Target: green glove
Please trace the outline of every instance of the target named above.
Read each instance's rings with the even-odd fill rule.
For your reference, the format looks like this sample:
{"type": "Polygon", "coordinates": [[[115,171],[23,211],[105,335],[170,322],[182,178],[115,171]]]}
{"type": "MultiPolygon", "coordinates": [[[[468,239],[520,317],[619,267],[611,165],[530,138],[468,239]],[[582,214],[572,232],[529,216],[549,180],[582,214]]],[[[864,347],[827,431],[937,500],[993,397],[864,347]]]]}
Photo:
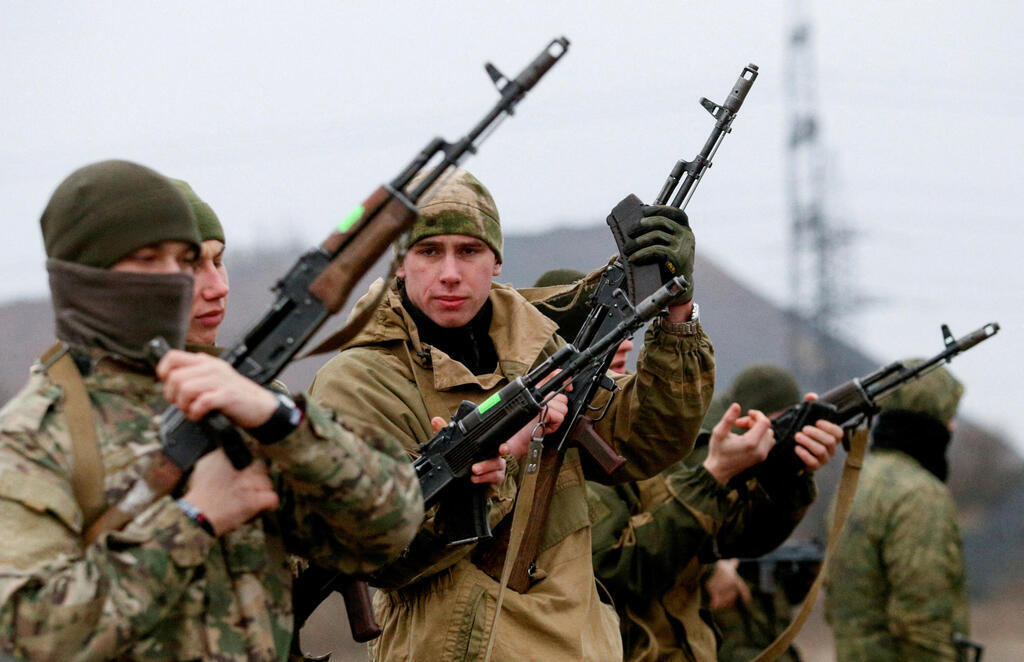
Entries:
{"type": "Polygon", "coordinates": [[[661,267],[663,282],[679,275],[684,276],[689,284],[685,291],[671,303],[676,304],[689,302],[693,296],[693,271],[695,244],[694,236],[689,226],[687,215],[683,211],[671,206],[645,205],[642,210],[644,217],[630,235],[633,240],[632,245],[625,248],[625,253],[630,263],[638,265],[655,263],[661,267]]]}

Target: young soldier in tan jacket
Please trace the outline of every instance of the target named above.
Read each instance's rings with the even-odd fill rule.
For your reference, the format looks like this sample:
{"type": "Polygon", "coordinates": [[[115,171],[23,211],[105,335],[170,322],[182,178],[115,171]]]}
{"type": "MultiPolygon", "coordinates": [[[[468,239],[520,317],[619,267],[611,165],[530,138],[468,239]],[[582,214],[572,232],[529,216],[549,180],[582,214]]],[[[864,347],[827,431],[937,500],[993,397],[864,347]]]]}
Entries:
{"type": "MultiPolygon", "coordinates": [[[[431,418],[447,421],[462,400],[480,402],[551,355],[562,343],[553,324],[512,288],[491,282],[501,272],[502,242],[497,209],[488,191],[470,174],[459,170],[421,209],[396,283],[375,283],[370,294],[389,288],[367,327],[319,372],[311,390],[315,399],[329,406],[343,404],[348,412],[362,412],[352,424],[382,431],[401,440],[410,454],[435,434],[431,418]]],[[[622,653],[615,613],[599,599],[594,580],[583,466],[576,450],[570,449],[559,475],[531,586],[523,593],[506,591],[494,651],[495,660],[616,660],[622,653]]],[[[480,660],[492,626],[501,568],[482,562],[483,546],[448,548],[434,533],[432,511],[418,536],[403,556],[375,575],[375,611],[384,633],[370,648],[377,660],[480,660]]],[[[687,298],[649,327],[636,376],[615,378],[620,388],[597,430],[630,462],[615,479],[628,480],[650,476],[685,455],[691,448],[713,390],[713,350],[698,321],[690,319],[694,304],[687,298]]],[[[693,241],[688,227],[650,207],[644,235],[638,239],[640,259],[672,260],[677,272],[692,277],[693,241]]],[[[475,480],[486,482],[506,478],[491,502],[491,525],[510,518],[529,426],[502,447],[503,457],[475,465],[475,480]]]]}

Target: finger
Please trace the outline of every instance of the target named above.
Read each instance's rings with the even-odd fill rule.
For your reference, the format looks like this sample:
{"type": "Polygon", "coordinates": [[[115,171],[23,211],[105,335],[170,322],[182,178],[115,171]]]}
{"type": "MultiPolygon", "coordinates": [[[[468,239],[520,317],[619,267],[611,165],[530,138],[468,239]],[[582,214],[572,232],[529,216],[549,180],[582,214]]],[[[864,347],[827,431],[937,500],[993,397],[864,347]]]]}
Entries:
{"type": "Polygon", "coordinates": [[[727,409],[720,420],[713,428],[713,435],[720,439],[727,435],[735,424],[739,417],[740,412],[740,408],[739,404],[734,402],[727,409]]]}
{"type": "Polygon", "coordinates": [[[642,213],[645,218],[659,216],[667,218],[683,226],[689,227],[688,218],[687,214],[681,209],[667,205],[644,205],[642,208],[642,213]]]}
{"type": "Polygon", "coordinates": [[[504,471],[507,462],[501,457],[494,458],[475,463],[471,469],[473,474],[478,476],[495,471],[504,471]]]}
{"type": "Polygon", "coordinates": [[[638,235],[634,239],[634,245],[640,248],[653,247],[657,246],[666,247],[673,245],[676,238],[674,234],[658,229],[652,229],[638,235]]]}
{"type": "Polygon", "coordinates": [[[804,397],[805,401],[815,401],[819,398],[818,397],[817,393],[813,392],[808,392],[804,397]]]}
{"type": "Polygon", "coordinates": [[[446,420],[440,417],[433,417],[431,420],[431,426],[434,434],[438,433],[447,425],[446,420]]]}
{"type": "Polygon", "coordinates": [[[504,482],[505,476],[505,471],[503,470],[498,471],[488,472],[484,474],[471,476],[471,482],[475,484],[491,484],[498,486],[504,482]]]}
{"type": "Polygon", "coordinates": [[[629,263],[642,265],[652,263],[659,263],[664,262],[670,250],[663,246],[649,246],[651,247],[642,248],[628,256],[629,263]]]}
{"type": "Polygon", "coordinates": [[[272,490],[267,491],[262,491],[254,492],[249,496],[250,500],[250,505],[255,508],[255,513],[266,511],[276,510],[280,504],[279,496],[272,490]]]}
{"type": "Polygon", "coordinates": [[[745,604],[749,604],[753,601],[751,590],[742,579],[737,582],[736,588],[740,598],[745,604]]]}
{"type": "Polygon", "coordinates": [[[794,451],[797,455],[804,463],[808,470],[813,472],[821,468],[822,464],[818,459],[803,447],[798,445],[794,447],[794,451]]]}
{"type": "Polygon", "coordinates": [[[830,456],[828,450],[824,445],[819,443],[802,433],[798,433],[793,437],[797,444],[794,448],[804,450],[815,459],[818,468],[826,464],[830,456]]]}

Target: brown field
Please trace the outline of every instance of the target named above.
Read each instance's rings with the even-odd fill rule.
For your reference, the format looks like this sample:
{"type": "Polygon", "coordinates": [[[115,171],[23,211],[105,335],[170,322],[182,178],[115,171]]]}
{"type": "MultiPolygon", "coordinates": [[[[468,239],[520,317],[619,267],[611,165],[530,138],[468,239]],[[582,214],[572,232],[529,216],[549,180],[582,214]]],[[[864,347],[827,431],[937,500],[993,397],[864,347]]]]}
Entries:
{"type": "MultiPolygon", "coordinates": [[[[1024,595],[1015,598],[972,604],[972,638],[986,646],[982,662],[1021,662],[1024,658],[1024,595]]],[[[330,662],[351,662],[367,660],[365,647],[352,641],[340,598],[335,594],[316,611],[302,632],[302,641],[307,653],[322,655],[331,652],[330,662]]],[[[819,603],[796,641],[806,662],[831,662],[834,658],[830,632],[824,621],[819,603]]]]}

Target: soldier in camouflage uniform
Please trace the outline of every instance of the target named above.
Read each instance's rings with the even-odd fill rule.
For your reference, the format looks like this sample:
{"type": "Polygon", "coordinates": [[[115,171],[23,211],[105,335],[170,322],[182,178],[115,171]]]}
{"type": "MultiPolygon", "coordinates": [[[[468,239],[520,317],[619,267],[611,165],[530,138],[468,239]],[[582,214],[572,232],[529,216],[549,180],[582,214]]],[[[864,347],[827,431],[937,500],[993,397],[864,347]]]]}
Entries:
{"type": "Polygon", "coordinates": [[[144,341],[161,334],[175,347],[183,345],[192,291],[191,267],[200,241],[187,203],[169,181],[146,167],[114,160],[88,166],[73,173],[56,190],[41,218],[59,339],[67,349],[50,363],[33,365],[29,383],[0,413],[0,523],[20,535],[8,539],[0,549],[0,650],[31,660],[287,660],[292,636],[291,575],[285,559],[287,549],[301,551],[345,571],[371,571],[399,551],[412,538],[423,514],[416,478],[395,441],[377,435],[363,443],[325,410],[302,400],[292,408],[211,356],[171,350],[156,367],[158,382],[143,350],[144,341]],[[87,395],[89,421],[98,440],[100,496],[108,504],[120,502],[160,449],[156,418],[170,400],[195,418],[215,407],[253,434],[252,451],[264,458],[237,472],[219,449],[201,458],[180,493],[157,499],[122,529],[105,533],[86,546],[82,534],[97,510],[80,502],[79,440],[72,441],[72,397],[47,372],[69,356],[87,395]]]}
{"type": "Polygon", "coordinates": [[[940,368],[903,387],[881,402],[882,410],[872,431],[872,447],[861,474],[857,495],[831,560],[826,581],[826,617],[833,630],[839,662],[914,662],[959,660],[953,635],[969,635],[969,619],[961,541],[953,500],[945,482],[947,475],[946,451],[963,387],[946,369],[940,368]]]}
{"type": "MultiPolygon", "coordinates": [[[[343,404],[361,412],[357,428],[381,429],[400,439],[410,454],[435,434],[431,424],[447,422],[463,399],[479,403],[553,354],[564,342],[555,335],[555,325],[512,288],[491,282],[501,272],[502,242],[497,209],[489,193],[471,174],[458,170],[420,210],[396,284],[377,281],[368,297],[387,288],[384,300],[365,329],[319,372],[311,392],[327,406],[343,404]],[[367,371],[373,381],[356,379],[367,371]]],[[[615,613],[599,599],[594,582],[583,468],[578,452],[571,449],[559,474],[530,587],[523,593],[506,590],[494,647],[494,660],[613,660],[622,654],[615,613]]],[[[435,534],[432,511],[420,534],[403,557],[375,575],[375,611],[384,633],[370,648],[374,660],[480,660],[490,635],[501,571],[501,550],[482,545],[449,548],[435,534]]],[[[714,364],[711,345],[698,322],[689,320],[693,305],[688,301],[675,305],[648,330],[637,376],[618,376],[619,391],[606,416],[596,425],[606,440],[631,461],[618,480],[649,476],[689,451],[712,393],[714,364]]],[[[672,260],[680,273],[692,276],[693,237],[687,227],[651,208],[638,244],[637,260],[672,260]]],[[[477,482],[493,471],[507,477],[491,498],[490,520],[498,535],[507,525],[520,479],[520,462],[532,424],[501,447],[502,458],[479,462],[473,469],[477,482]]]]}
{"type": "MultiPolygon", "coordinates": [[[[824,464],[835,451],[842,430],[822,420],[820,429],[809,428],[797,438],[802,447],[798,452],[809,467],[797,480],[766,484],[755,480],[738,485],[728,479],[765,456],[773,441],[767,419],[759,412],[775,413],[797,402],[799,395],[794,379],[776,366],[753,365],[738,376],[729,390],[715,399],[705,417],[705,426],[719,422],[713,434],[702,433],[692,454],[652,479],[612,486],[587,482],[587,494],[593,527],[593,556],[596,575],[612,595],[620,616],[626,660],[717,660],[716,639],[702,594],[705,582],[712,578],[713,565],[704,562],[715,554],[755,556],[771,550],[785,539],[802,517],[815,494],[811,472],[824,464]],[[752,428],[744,435],[728,433],[741,411],[754,411],[742,425],[752,428]],[[714,453],[709,457],[709,439],[714,453]]],[[[541,304],[538,308],[558,324],[559,333],[570,339],[576,336],[586,317],[586,298],[582,296],[574,306],[567,296],[541,304]]],[[[762,635],[761,601],[738,610],[737,629],[722,648],[727,654],[749,638],[740,628],[751,624],[762,635]]],[[[546,272],[535,285],[548,286],[581,280],[583,273],[561,268],[546,272]]],[[[621,345],[611,366],[625,366],[629,345],[621,345]]],[[[734,581],[750,595],[742,579],[734,574],[734,581]]]]}

